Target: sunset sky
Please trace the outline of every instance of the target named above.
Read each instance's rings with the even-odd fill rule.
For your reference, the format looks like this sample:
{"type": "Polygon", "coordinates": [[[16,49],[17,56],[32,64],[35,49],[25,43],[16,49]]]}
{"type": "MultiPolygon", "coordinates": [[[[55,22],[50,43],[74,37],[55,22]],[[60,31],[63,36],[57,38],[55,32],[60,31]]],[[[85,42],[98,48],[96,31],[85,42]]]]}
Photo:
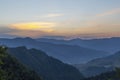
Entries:
{"type": "Polygon", "coordinates": [[[35,38],[43,36],[57,36],[76,37],[87,38],[116,37],[120,37],[120,0],[0,0],[0,37],[17,37],[15,36],[24,37],[31,37],[35,38]]]}

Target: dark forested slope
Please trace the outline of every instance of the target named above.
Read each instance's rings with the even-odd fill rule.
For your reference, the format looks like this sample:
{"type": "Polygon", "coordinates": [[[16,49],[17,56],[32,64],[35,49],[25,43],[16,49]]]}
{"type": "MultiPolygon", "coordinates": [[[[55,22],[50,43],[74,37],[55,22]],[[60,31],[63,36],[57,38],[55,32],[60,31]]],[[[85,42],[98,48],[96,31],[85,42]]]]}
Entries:
{"type": "Polygon", "coordinates": [[[45,53],[40,50],[32,49],[28,49],[25,47],[18,47],[16,48],[9,48],[8,50],[9,54],[10,54],[15,57],[22,63],[31,69],[35,71],[41,76],[42,76],[42,79],[47,80],[79,80],[83,79],[83,76],[82,75],[77,69],[70,65],[64,63],[54,58],[49,56],[45,53]]]}
{"type": "Polygon", "coordinates": [[[1,46],[0,47],[0,80],[41,80],[39,76],[33,71],[31,71],[18,62],[15,58],[11,57],[7,52],[6,54],[6,48],[1,46]]]}

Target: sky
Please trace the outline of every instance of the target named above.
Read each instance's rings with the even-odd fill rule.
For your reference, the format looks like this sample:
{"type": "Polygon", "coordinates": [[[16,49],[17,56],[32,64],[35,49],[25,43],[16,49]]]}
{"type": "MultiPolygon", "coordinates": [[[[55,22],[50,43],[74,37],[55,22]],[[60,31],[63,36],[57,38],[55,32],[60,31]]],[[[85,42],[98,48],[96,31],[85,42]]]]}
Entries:
{"type": "Polygon", "coordinates": [[[0,37],[29,37],[36,38],[44,36],[63,36],[73,38],[79,37],[82,38],[94,38],[113,37],[120,37],[120,0],[0,0],[0,37]]]}

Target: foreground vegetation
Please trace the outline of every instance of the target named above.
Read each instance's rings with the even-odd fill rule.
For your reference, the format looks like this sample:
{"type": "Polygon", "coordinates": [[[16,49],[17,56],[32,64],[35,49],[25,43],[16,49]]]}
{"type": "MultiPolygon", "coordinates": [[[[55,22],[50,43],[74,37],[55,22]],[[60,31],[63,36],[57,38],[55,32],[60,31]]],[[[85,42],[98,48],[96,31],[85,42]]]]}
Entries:
{"type": "Polygon", "coordinates": [[[5,51],[8,49],[2,46],[0,46],[0,80],[41,80],[39,76],[33,71],[28,70],[28,69],[21,64],[14,58],[11,56],[5,51]]]}

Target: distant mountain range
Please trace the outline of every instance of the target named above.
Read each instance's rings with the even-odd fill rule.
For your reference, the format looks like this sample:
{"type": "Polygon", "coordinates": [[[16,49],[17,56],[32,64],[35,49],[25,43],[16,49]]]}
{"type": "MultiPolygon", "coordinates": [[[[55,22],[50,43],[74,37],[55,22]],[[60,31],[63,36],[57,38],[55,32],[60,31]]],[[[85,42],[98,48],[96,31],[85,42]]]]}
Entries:
{"type": "Polygon", "coordinates": [[[25,38],[16,38],[12,39],[0,38],[0,44],[3,45],[10,47],[8,51],[11,55],[15,57],[22,63],[31,69],[34,70],[46,80],[78,80],[83,79],[83,75],[84,76],[87,77],[95,76],[105,72],[111,71],[115,69],[115,67],[120,67],[120,38],[109,38],[101,39],[83,40],[81,39],[65,40],[50,39],[44,38],[34,39],[27,37],[25,38]],[[73,66],[66,64],[65,63],[73,64],[73,66]],[[24,47],[18,47],[20,46],[26,46],[24,47]],[[113,53],[116,51],[118,53],[113,53]],[[31,48],[35,48],[36,49],[31,49],[31,48]],[[76,68],[72,67],[75,66],[76,68]],[[77,70],[78,68],[79,70],[79,71],[77,70]]]}
{"type": "Polygon", "coordinates": [[[43,42],[47,42],[57,44],[64,44],[73,45],[77,45],[82,47],[89,48],[97,50],[100,50],[112,53],[118,51],[120,46],[120,37],[112,37],[114,38],[109,38],[97,39],[85,40],[77,38],[76,39],[68,40],[59,40],[53,39],[41,38],[35,39],[38,41],[43,42]]]}
{"type": "MultiPolygon", "coordinates": [[[[13,47],[26,46],[28,48],[35,48],[41,50],[45,52],[50,56],[52,56],[66,63],[75,64],[83,63],[88,62],[88,61],[96,58],[103,57],[109,55],[108,52],[98,50],[87,48],[82,47],[77,45],[77,44],[72,45],[61,43],[58,42],[60,41],[58,40],[52,41],[57,43],[52,43],[50,40],[50,43],[48,38],[48,42],[44,40],[42,41],[38,41],[38,40],[27,37],[28,38],[22,38],[6,39],[2,39],[1,37],[0,42],[0,43],[9,47],[13,47]],[[59,41],[57,42],[55,41],[59,41]]],[[[66,43],[67,43],[67,41],[65,41],[66,43]]],[[[68,44],[69,42],[68,40],[68,44]]]]}
{"type": "Polygon", "coordinates": [[[8,53],[17,59],[27,67],[32,70],[36,72],[41,76],[42,80],[80,80],[84,78],[80,72],[74,67],[70,65],[64,63],[54,58],[49,56],[45,53],[39,50],[33,49],[28,49],[25,47],[18,47],[16,48],[10,48],[8,49],[8,53]]]}
{"type": "Polygon", "coordinates": [[[63,39],[67,39],[67,37],[63,36],[43,36],[40,38],[52,39],[62,40],[63,39]]]}
{"type": "Polygon", "coordinates": [[[88,77],[93,76],[100,74],[104,72],[107,72],[112,70],[116,67],[120,67],[120,51],[114,54],[103,58],[99,58],[92,60],[85,64],[77,64],[73,66],[77,66],[75,67],[78,68],[84,75],[84,76],[88,77]]]}

